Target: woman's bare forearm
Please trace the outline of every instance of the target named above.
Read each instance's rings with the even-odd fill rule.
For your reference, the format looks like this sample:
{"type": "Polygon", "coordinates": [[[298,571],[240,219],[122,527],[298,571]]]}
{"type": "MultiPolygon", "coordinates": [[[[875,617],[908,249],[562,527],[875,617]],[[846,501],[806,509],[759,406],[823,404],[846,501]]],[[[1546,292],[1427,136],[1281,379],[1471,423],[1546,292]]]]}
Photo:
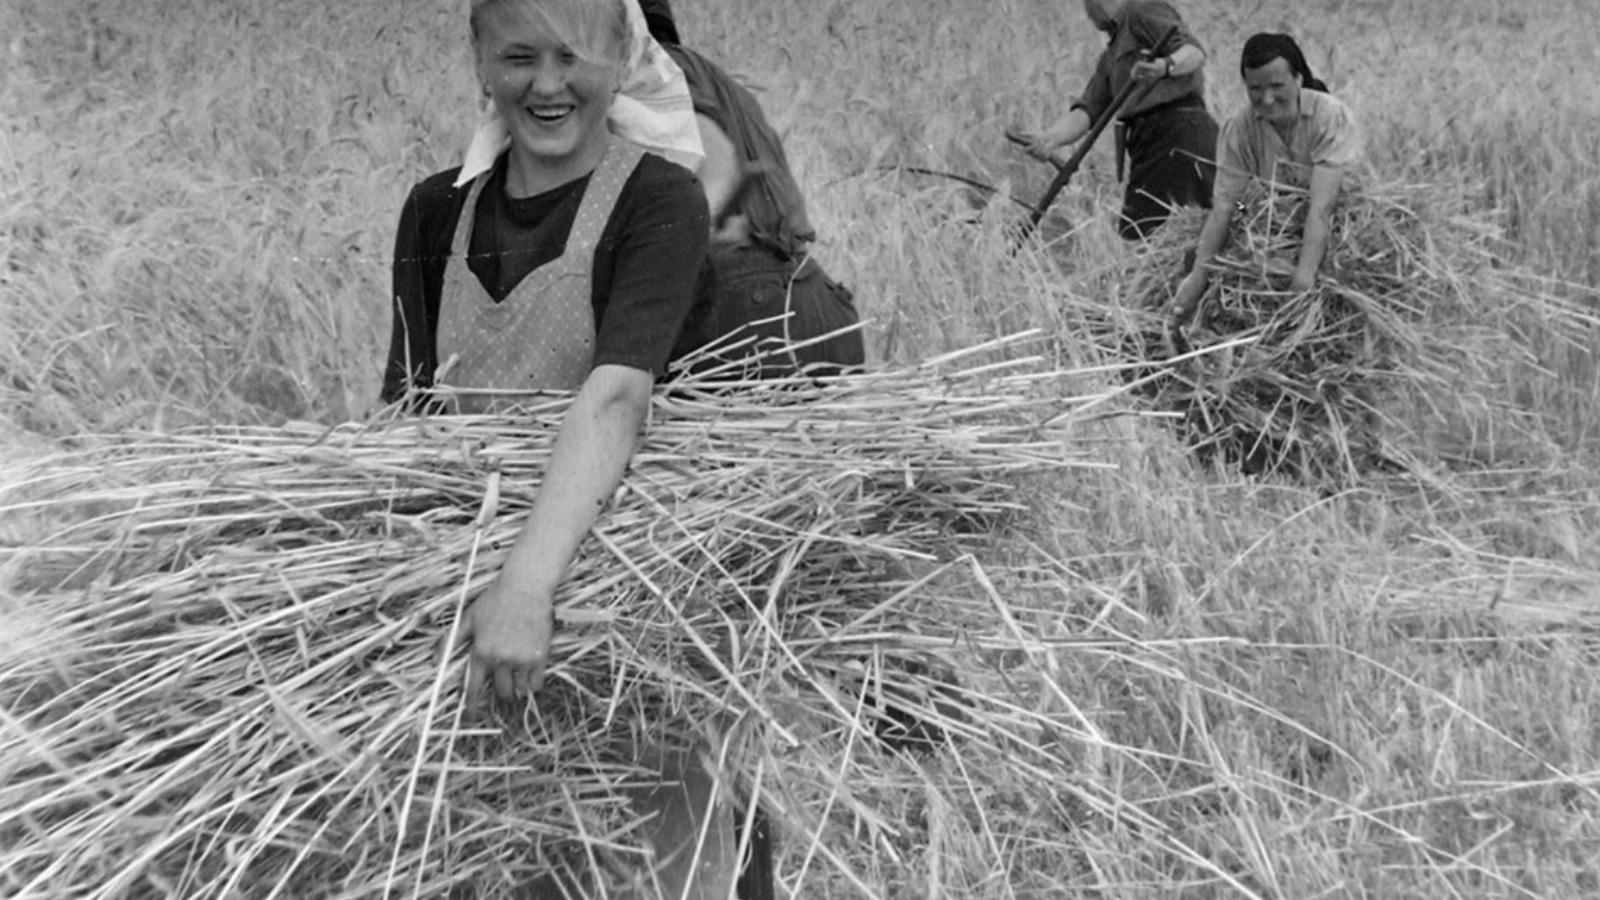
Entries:
{"type": "Polygon", "coordinates": [[[1330,242],[1332,213],[1343,179],[1343,169],[1320,166],[1313,169],[1309,193],[1307,217],[1292,284],[1299,290],[1309,289],[1314,283],[1330,242]]]}
{"type": "Polygon", "coordinates": [[[552,596],[587,532],[619,484],[637,446],[638,436],[648,410],[652,381],[649,372],[615,365],[597,367],[588,377],[565,416],[535,502],[499,577],[514,592],[552,596]]]}

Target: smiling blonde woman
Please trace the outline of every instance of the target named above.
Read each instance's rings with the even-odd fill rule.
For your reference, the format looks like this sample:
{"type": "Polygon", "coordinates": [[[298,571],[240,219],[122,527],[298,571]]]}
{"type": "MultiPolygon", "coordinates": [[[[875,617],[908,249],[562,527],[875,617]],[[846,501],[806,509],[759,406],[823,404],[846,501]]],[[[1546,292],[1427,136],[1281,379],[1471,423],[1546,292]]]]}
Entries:
{"type": "MultiPolygon", "coordinates": [[[[688,167],[701,157],[692,105],[681,75],[647,34],[640,9],[626,0],[475,0],[470,12],[477,76],[493,111],[462,168],[441,172],[416,185],[404,205],[397,230],[393,272],[394,320],[383,398],[465,412],[515,410],[518,392],[575,391],[526,522],[495,579],[469,608],[461,628],[472,644],[468,695],[525,703],[542,686],[554,628],[553,602],[565,572],[635,453],[655,381],[679,353],[703,304],[710,221],[705,192],[688,167]]],[[[716,784],[694,754],[641,745],[626,763],[654,769],[660,782],[621,793],[650,828],[643,836],[660,864],[645,877],[671,896],[726,896],[739,870],[732,813],[718,804],[716,784]]]]}

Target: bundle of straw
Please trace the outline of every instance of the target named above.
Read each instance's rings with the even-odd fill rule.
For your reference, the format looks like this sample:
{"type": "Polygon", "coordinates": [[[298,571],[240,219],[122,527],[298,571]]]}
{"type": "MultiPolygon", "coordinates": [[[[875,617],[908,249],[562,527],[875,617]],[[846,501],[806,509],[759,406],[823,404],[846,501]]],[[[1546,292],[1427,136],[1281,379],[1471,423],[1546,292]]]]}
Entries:
{"type": "Polygon", "coordinates": [[[1199,452],[1254,472],[1283,471],[1321,480],[1348,478],[1366,466],[1412,460],[1428,420],[1460,419],[1466,404],[1491,405],[1508,362],[1532,363],[1538,339],[1579,342],[1593,316],[1498,262],[1488,222],[1432,211],[1443,205],[1425,189],[1401,185],[1347,187],[1336,206],[1329,248],[1314,289],[1299,294],[1288,289],[1303,230],[1308,193],[1290,185],[1256,181],[1241,202],[1192,326],[1179,331],[1165,313],[1206,214],[1197,211],[1178,215],[1134,256],[1116,279],[1117,304],[1133,314],[1106,317],[1107,337],[1139,362],[1159,364],[1181,353],[1176,364],[1146,392],[1164,410],[1178,414],[1188,439],[1199,452]]]}
{"type": "Polygon", "coordinates": [[[948,675],[955,655],[1033,649],[971,554],[1027,518],[1027,483],[1088,465],[1061,438],[1112,391],[1062,392],[1072,380],[1027,361],[981,365],[960,354],[913,369],[840,379],[822,390],[780,382],[717,395],[689,389],[657,398],[653,423],[624,483],[566,577],[550,679],[534,706],[485,718],[461,698],[463,656],[438,653],[464,605],[491,580],[536,491],[566,400],[554,399],[516,416],[422,418],[325,430],[236,428],[125,436],[39,461],[0,487],[0,513],[46,536],[6,551],[12,598],[0,637],[0,890],[8,897],[498,896],[553,868],[628,859],[644,851],[620,791],[650,778],[645,748],[709,746],[718,773],[761,801],[785,833],[808,835],[808,851],[853,880],[837,816],[871,817],[850,782],[885,749],[869,735],[911,722],[1035,766],[1047,759],[1024,712],[948,675]]]}

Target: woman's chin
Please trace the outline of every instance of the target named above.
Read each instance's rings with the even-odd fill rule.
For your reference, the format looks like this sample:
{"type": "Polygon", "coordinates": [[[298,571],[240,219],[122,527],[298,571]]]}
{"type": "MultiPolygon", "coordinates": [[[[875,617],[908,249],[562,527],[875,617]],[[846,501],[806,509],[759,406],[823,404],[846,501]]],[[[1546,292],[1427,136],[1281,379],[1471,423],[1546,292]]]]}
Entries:
{"type": "Polygon", "coordinates": [[[559,163],[584,155],[584,149],[602,144],[606,133],[603,120],[598,128],[582,129],[577,121],[567,120],[554,127],[541,123],[525,124],[513,131],[513,139],[520,150],[534,160],[559,163]]]}

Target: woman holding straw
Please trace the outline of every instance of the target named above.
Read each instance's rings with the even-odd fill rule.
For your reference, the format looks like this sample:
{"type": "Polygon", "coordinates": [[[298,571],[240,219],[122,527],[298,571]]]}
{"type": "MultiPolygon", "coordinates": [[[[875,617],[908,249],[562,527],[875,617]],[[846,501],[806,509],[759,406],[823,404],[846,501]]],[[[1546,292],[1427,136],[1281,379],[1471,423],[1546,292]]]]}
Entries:
{"type": "Polygon", "coordinates": [[[1298,44],[1288,34],[1258,33],[1247,40],[1241,55],[1240,69],[1250,104],[1225,123],[1217,148],[1218,169],[1211,211],[1203,225],[1192,266],[1178,288],[1173,304],[1173,316],[1180,324],[1192,318],[1208,284],[1207,267],[1224,246],[1238,202],[1252,178],[1306,189],[1308,201],[1303,234],[1295,263],[1288,273],[1290,290],[1299,293],[1312,289],[1329,244],[1333,209],[1348,176],[1361,157],[1361,139],[1355,119],[1344,104],[1327,92],[1327,85],[1313,76],[1298,44]]]}
{"type": "MultiPolygon", "coordinates": [[[[526,699],[541,688],[552,641],[555,593],[582,540],[623,477],[646,417],[654,382],[688,348],[710,301],[705,263],[712,222],[703,188],[690,171],[703,157],[684,78],[649,37],[641,10],[630,0],[473,0],[470,21],[478,74],[494,115],[476,137],[463,166],[431,177],[413,189],[400,218],[394,263],[395,321],[383,396],[392,402],[426,389],[430,401],[470,412],[506,408],[518,391],[575,390],[528,518],[496,579],[467,612],[462,631],[473,643],[468,695],[479,696],[487,685],[502,700],[526,699]]],[[[667,762],[663,781],[681,785],[633,797],[635,811],[657,820],[650,840],[667,864],[653,874],[667,892],[726,896],[737,866],[729,812],[715,808],[715,785],[690,763],[667,762]]],[[[661,755],[644,747],[641,759],[661,755]]]]}

